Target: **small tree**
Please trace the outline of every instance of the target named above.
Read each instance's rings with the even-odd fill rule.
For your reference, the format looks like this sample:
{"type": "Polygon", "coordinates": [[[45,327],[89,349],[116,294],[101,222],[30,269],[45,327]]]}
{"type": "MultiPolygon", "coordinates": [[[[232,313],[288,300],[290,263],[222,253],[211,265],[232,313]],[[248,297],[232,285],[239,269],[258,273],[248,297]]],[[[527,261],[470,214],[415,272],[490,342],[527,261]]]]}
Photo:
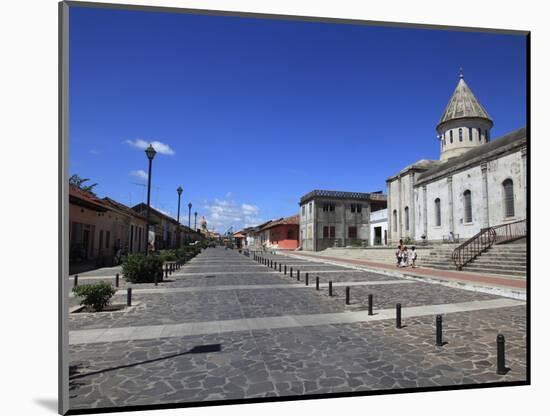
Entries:
{"type": "Polygon", "coordinates": [[[85,182],[87,182],[91,180],[88,178],[82,178],[77,174],[73,174],[69,179],[69,184],[75,186],[80,189],[86,192],[88,192],[95,195],[93,191],[93,188],[99,184],[95,183],[90,185],[85,185],[85,182]]]}
{"type": "Polygon", "coordinates": [[[162,274],[163,259],[159,256],[152,256],[154,255],[147,256],[140,254],[132,254],[127,256],[122,265],[122,272],[125,280],[134,283],[149,283],[154,282],[155,276],[160,277],[162,274]]]}
{"type": "Polygon", "coordinates": [[[73,293],[77,296],[83,298],[80,304],[88,307],[92,307],[95,311],[100,312],[109,304],[112,297],[116,292],[116,291],[111,284],[105,282],[101,282],[96,284],[90,284],[80,285],[73,288],[73,293]]]}

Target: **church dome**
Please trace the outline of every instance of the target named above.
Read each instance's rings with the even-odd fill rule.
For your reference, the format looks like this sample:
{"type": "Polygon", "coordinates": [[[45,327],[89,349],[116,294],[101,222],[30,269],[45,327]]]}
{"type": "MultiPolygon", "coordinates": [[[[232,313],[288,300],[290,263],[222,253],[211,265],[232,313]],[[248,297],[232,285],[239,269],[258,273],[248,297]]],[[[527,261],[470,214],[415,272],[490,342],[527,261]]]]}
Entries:
{"type": "Polygon", "coordinates": [[[475,118],[488,120],[492,126],[493,122],[488,113],[479,102],[465,81],[462,72],[461,72],[459,81],[453,93],[437,126],[438,131],[441,125],[450,121],[465,118],[475,118]]]}

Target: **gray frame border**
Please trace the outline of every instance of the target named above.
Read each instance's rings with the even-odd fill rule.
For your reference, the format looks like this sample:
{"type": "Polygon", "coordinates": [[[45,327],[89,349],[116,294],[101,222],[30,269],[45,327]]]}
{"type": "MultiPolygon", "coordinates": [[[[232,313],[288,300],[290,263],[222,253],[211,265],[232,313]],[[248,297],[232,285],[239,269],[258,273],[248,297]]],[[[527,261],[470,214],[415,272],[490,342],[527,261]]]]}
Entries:
{"type": "MultiPolygon", "coordinates": [[[[530,139],[530,42],[531,30],[517,30],[415,23],[408,23],[311,16],[260,13],[240,11],[227,11],[207,9],[197,9],[163,6],[141,5],[75,1],[67,0],[58,2],[58,125],[59,131],[58,140],[58,224],[58,298],[58,413],[64,415],[69,412],[69,373],[68,298],[69,282],[67,278],[69,273],[69,200],[68,196],[69,146],[69,7],[101,8],[134,11],[172,13],[277,20],[374,26],[397,28],[452,31],[525,36],[527,44],[526,49],[526,66],[527,88],[526,95],[527,135],[530,139]]],[[[530,237],[527,244],[528,259],[527,267],[527,381],[523,382],[488,383],[472,387],[468,385],[442,388],[428,388],[403,389],[395,392],[374,392],[373,394],[384,394],[420,392],[450,391],[461,389],[531,385],[530,334],[530,237]]],[[[185,404],[174,403],[166,406],[155,405],[117,408],[118,409],[95,409],[83,410],[75,413],[88,413],[132,411],[171,408],[197,407],[197,403],[185,404]]],[[[264,403],[293,400],[304,400],[310,398],[304,396],[293,399],[233,400],[215,401],[198,405],[203,407],[246,403],[264,403]]],[[[346,397],[340,393],[310,397],[316,399],[346,397]]],[[[528,208],[527,213],[530,218],[530,194],[527,199],[528,208]]],[[[528,164],[530,165],[530,146],[528,146],[528,164]]],[[[363,393],[355,396],[364,397],[372,394],[363,393]]],[[[528,184],[530,184],[530,167],[528,173],[528,184]]],[[[528,221],[528,234],[530,234],[530,225],[528,221]]]]}

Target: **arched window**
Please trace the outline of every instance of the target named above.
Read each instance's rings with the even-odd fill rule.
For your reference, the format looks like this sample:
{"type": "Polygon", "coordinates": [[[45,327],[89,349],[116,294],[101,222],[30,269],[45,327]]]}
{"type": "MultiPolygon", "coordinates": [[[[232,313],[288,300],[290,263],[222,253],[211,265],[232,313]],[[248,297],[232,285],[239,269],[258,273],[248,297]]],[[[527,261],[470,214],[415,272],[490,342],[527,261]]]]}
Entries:
{"type": "Polygon", "coordinates": [[[407,207],[404,208],[405,222],[405,230],[409,230],[409,208],[407,207]]]}
{"type": "Polygon", "coordinates": [[[482,139],[481,128],[476,129],[478,130],[478,140],[481,142],[482,139]]]}
{"type": "Polygon", "coordinates": [[[485,141],[488,142],[489,140],[489,132],[486,128],[485,133],[485,141]]]}
{"type": "Polygon", "coordinates": [[[463,194],[464,200],[464,223],[471,223],[472,221],[472,213],[471,196],[471,192],[470,190],[466,190],[463,194]]]}
{"type": "Polygon", "coordinates": [[[459,141],[462,142],[463,140],[463,132],[462,128],[459,128],[459,141]]]}
{"type": "Polygon", "coordinates": [[[454,131],[450,130],[450,144],[454,143],[453,142],[453,132],[454,131]]]}
{"type": "Polygon", "coordinates": [[[513,181],[510,179],[506,179],[502,184],[503,188],[504,202],[504,209],[505,217],[512,217],[515,215],[514,198],[513,181]]]}
{"type": "Polygon", "coordinates": [[[393,212],[393,216],[392,220],[393,224],[393,228],[394,232],[397,232],[397,212],[395,209],[393,212]]]}
{"type": "Polygon", "coordinates": [[[436,198],[434,202],[435,220],[435,226],[441,226],[441,208],[440,199],[438,198],[436,198]]]}
{"type": "Polygon", "coordinates": [[[471,126],[469,129],[469,141],[471,142],[473,139],[473,132],[471,126]]]}

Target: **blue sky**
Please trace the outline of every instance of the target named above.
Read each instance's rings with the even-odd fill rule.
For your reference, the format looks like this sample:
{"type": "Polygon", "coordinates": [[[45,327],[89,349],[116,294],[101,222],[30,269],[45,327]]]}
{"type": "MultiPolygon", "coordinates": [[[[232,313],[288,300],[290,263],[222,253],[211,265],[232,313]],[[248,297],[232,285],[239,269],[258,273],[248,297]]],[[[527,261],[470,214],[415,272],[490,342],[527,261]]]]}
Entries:
{"type": "Polygon", "coordinates": [[[416,159],[439,159],[435,127],[458,81],[459,67],[464,68],[465,80],[494,120],[493,138],[526,124],[526,59],[525,38],[520,36],[304,22],[70,7],[70,171],[98,183],[97,193],[132,206],[145,200],[147,160],[142,147],[154,141],[159,151],[152,165],[152,205],[175,216],[177,209],[177,187],[182,185],[182,222],[187,219],[187,202],[218,231],[256,224],[267,219],[297,214],[299,197],[313,189],[324,189],[367,192],[385,190],[385,179],[416,159]]]}

